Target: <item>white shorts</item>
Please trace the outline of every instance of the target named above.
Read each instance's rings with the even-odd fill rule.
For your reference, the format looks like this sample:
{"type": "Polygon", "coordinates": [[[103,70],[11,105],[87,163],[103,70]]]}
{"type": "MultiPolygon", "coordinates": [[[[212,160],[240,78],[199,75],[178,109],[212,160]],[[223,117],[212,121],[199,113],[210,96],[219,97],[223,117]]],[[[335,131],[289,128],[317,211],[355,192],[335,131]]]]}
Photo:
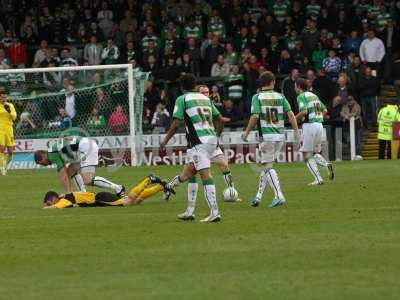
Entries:
{"type": "Polygon", "coordinates": [[[302,145],[299,151],[302,152],[312,153],[313,152],[320,152],[321,150],[321,143],[322,143],[324,139],[323,132],[323,125],[320,123],[305,123],[302,127],[302,145]]]}
{"type": "Polygon", "coordinates": [[[87,138],[83,138],[80,142],[79,144],[78,153],[78,157],[80,164],[81,169],[91,167],[93,168],[97,166],[98,164],[98,156],[99,148],[96,142],[93,140],[87,138]]]}
{"type": "Polygon", "coordinates": [[[270,141],[266,141],[268,142],[263,142],[259,144],[259,148],[261,156],[261,161],[260,161],[262,164],[275,162],[274,161],[278,158],[278,156],[284,144],[284,142],[270,141]]]}
{"type": "Polygon", "coordinates": [[[215,162],[216,158],[217,158],[222,155],[223,157],[224,155],[224,154],[221,148],[218,146],[212,154],[211,158],[212,162],[215,162]]]}
{"type": "Polygon", "coordinates": [[[216,145],[210,144],[199,144],[187,150],[187,163],[193,163],[197,172],[203,169],[209,169],[211,166],[211,162],[213,155],[216,150],[216,145]]]}

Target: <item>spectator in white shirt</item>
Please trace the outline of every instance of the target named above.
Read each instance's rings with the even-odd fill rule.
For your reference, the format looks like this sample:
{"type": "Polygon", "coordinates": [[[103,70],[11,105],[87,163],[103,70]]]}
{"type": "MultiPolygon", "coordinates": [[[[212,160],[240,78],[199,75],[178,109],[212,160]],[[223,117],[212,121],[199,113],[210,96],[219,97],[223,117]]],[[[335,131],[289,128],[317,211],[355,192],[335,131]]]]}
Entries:
{"type": "Polygon", "coordinates": [[[230,65],[227,63],[226,63],[223,55],[218,55],[217,62],[213,64],[211,71],[211,76],[214,77],[225,77],[229,75],[230,69],[230,65]]]}
{"type": "Polygon", "coordinates": [[[367,37],[361,44],[359,52],[361,60],[377,72],[379,71],[379,66],[385,55],[385,48],[383,43],[381,39],[375,37],[375,32],[373,29],[369,29],[367,33],[367,37]]]}
{"type": "Polygon", "coordinates": [[[113,13],[112,11],[108,9],[108,5],[106,1],[103,1],[101,5],[101,10],[98,12],[97,17],[98,23],[103,32],[106,37],[109,35],[112,29],[113,25],[113,13]]]}
{"type": "Polygon", "coordinates": [[[73,91],[73,86],[71,85],[69,85],[66,90],[65,95],[66,95],[65,104],[65,110],[67,115],[72,119],[74,118],[76,114],[75,101],[75,97],[73,91]]]}
{"type": "Polygon", "coordinates": [[[39,64],[40,64],[46,59],[46,55],[48,48],[48,44],[46,40],[42,40],[40,44],[40,47],[36,52],[34,56],[34,63],[39,64]]]}

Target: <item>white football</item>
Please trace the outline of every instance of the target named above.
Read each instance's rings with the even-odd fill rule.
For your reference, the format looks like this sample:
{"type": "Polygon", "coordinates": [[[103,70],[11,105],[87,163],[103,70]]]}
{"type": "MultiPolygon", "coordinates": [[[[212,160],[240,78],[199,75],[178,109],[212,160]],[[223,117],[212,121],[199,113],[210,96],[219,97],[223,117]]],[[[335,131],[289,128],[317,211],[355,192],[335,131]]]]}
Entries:
{"type": "Polygon", "coordinates": [[[223,198],[225,202],[234,202],[238,201],[238,191],[233,187],[227,187],[223,192],[223,198]]]}

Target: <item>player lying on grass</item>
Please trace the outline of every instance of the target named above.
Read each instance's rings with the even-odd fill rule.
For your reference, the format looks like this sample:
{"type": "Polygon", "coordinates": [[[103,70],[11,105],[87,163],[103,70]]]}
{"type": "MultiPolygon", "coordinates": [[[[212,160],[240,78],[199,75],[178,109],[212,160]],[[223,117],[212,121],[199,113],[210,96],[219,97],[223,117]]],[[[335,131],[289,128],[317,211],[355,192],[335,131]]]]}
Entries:
{"type": "Polygon", "coordinates": [[[73,179],[78,191],[85,192],[86,190],[85,184],[86,185],[109,189],[113,190],[116,194],[122,197],[124,196],[125,188],[121,185],[116,184],[103,177],[95,176],[95,169],[98,164],[98,154],[99,148],[95,141],[88,138],[75,138],[70,141],[66,141],[61,145],[54,145],[49,151],[41,150],[36,151],[34,155],[34,159],[37,164],[44,166],[55,164],[66,194],[71,191],[70,182],[70,178],[73,179]]]}
{"type": "Polygon", "coordinates": [[[139,204],[144,200],[162,191],[171,193],[175,193],[174,190],[166,188],[166,183],[159,178],[153,175],[150,175],[143,179],[140,183],[130,190],[127,196],[123,197],[119,196],[119,195],[107,192],[94,193],[88,192],[76,192],[60,195],[53,191],[47,192],[44,198],[44,208],[59,208],[84,207],[111,206],[128,206],[134,204],[139,204]]]}
{"type": "Polygon", "coordinates": [[[324,104],[320,100],[314,93],[308,91],[308,83],[306,79],[302,78],[298,78],[295,83],[295,88],[298,95],[297,100],[299,109],[299,113],[295,116],[299,123],[303,122],[302,127],[302,145],[299,151],[303,153],[303,156],[308,168],[314,179],[314,181],[308,185],[314,186],[323,184],[323,180],[318,169],[318,165],[326,168],[330,179],[334,180],[334,172],[332,164],[325,159],[321,154],[321,144],[323,140],[323,126],[322,124],[327,111],[324,104]]]}
{"type": "MultiPolygon", "coordinates": [[[[176,99],[173,116],[174,119],[164,139],[160,144],[160,148],[164,148],[180,126],[181,121],[185,122],[188,145],[187,155],[188,159],[184,169],[183,173],[188,174],[187,179],[193,176],[198,172],[202,180],[204,189],[204,194],[211,213],[200,222],[217,222],[221,220],[221,216],[218,207],[216,197],[216,188],[210,171],[211,163],[211,158],[218,145],[218,137],[222,132],[224,123],[221,115],[210,99],[197,91],[196,92],[195,77],[191,74],[186,74],[181,77],[180,82],[184,94],[176,99]],[[218,128],[214,129],[213,120],[217,121],[218,128]]],[[[177,176],[166,186],[174,188],[183,181],[177,176]]]]}

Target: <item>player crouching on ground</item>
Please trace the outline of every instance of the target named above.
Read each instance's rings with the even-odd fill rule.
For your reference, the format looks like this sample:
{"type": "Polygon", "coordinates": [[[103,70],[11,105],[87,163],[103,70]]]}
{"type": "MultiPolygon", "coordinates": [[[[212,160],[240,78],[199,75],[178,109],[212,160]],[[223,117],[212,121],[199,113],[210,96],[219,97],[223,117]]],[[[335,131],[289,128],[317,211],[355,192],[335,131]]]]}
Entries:
{"type": "Polygon", "coordinates": [[[130,190],[127,196],[123,197],[107,192],[94,193],[88,192],[75,192],[63,195],[60,195],[53,191],[47,192],[44,198],[44,208],[59,208],[84,207],[115,206],[128,206],[134,204],[139,204],[146,199],[162,191],[171,193],[175,193],[175,190],[165,188],[166,183],[159,178],[153,175],[150,175],[143,179],[140,183],[130,190]]]}
{"type": "Polygon", "coordinates": [[[314,93],[308,91],[308,83],[306,79],[302,78],[298,78],[295,83],[295,88],[298,95],[297,100],[299,109],[299,113],[295,116],[298,122],[303,122],[302,127],[302,145],[299,151],[303,153],[303,156],[310,172],[314,176],[314,181],[308,185],[314,186],[323,184],[323,180],[318,169],[318,165],[326,168],[330,179],[334,180],[334,173],[332,164],[329,162],[320,154],[321,150],[321,144],[323,140],[323,127],[322,123],[327,112],[326,107],[314,93]]]}
{"type": "Polygon", "coordinates": [[[45,150],[39,150],[35,152],[34,157],[36,164],[47,166],[55,164],[64,188],[64,193],[70,193],[71,189],[70,184],[70,178],[73,179],[78,191],[85,192],[86,190],[85,184],[86,185],[112,190],[122,198],[125,194],[125,189],[122,185],[116,184],[103,177],[97,176],[95,174],[96,166],[97,168],[99,162],[98,155],[99,150],[98,146],[94,140],[85,137],[83,138],[74,138],[70,141],[66,140],[62,145],[55,145],[47,151],[45,150]]]}

